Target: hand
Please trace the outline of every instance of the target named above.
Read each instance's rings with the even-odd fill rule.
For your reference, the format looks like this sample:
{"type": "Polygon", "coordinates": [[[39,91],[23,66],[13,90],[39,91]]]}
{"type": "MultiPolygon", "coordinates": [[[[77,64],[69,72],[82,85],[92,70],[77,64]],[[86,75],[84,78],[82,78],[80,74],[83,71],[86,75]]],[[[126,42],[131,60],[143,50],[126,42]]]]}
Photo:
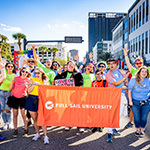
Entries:
{"type": "Polygon", "coordinates": [[[63,69],[59,68],[58,73],[60,76],[62,74],[62,70],[63,69]]]}
{"type": "Polygon", "coordinates": [[[127,86],[123,86],[122,89],[126,90],[127,88],[127,86]]]}
{"type": "Polygon", "coordinates": [[[78,54],[74,56],[74,60],[76,60],[77,61],[79,57],[79,55],[78,54]]]}
{"type": "Polygon", "coordinates": [[[91,51],[89,54],[89,58],[92,59],[93,57],[93,53],[91,51]]]}
{"type": "Polygon", "coordinates": [[[129,71],[125,76],[125,79],[128,78],[128,77],[130,73],[129,71]]]}
{"type": "Polygon", "coordinates": [[[124,55],[128,55],[127,54],[129,50],[128,48],[128,51],[126,46],[124,49],[123,47],[124,55]]]}
{"type": "Polygon", "coordinates": [[[5,68],[5,62],[3,60],[1,63],[0,61],[0,66],[3,68],[5,68]]]}
{"type": "Polygon", "coordinates": [[[35,49],[35,45],[32,45],[32,49],[35,49]]]}
{"type": "Polygon", "coordinates": [[[32,84],[39,86],[41,84],[39,82],[35,82],[32,84]]]}
{"type": "Polygon", "coordinates": [[[132,101],[130,102],[129,100],[129,105],[132,106],[133,106],[133,102],[132,101]]]}
{"type": "Polygon", "coordinates": [[[27,62],[27,57],[24,57],[23,62],[23,67],[27,62]]]}
{"type": "Polygon", "coordinates": [[[87,60],[85,57],[83,60],[83,64],[85,64],[87,60]]]}

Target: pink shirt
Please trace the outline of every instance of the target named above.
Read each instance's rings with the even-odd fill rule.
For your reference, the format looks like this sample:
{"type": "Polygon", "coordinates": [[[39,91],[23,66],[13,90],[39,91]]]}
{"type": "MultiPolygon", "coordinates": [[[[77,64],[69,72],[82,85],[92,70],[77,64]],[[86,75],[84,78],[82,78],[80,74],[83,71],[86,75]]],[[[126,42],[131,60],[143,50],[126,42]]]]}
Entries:
{"type": "Polygon", "coordinates": [[[15,82],[14,83],[14,89],[13,87],[11,95],[15,96],[17,98],[21,98],[28,95],[27,94],[28,85],[24,85],[24,83],[29,83],[30,79],[28,78],[24,78],[26,79],[21,78],[21,76],[18,76],[14,78],[15,82]]]}
{"type": "MultiPolygon", "coordinates": [[[[115,86],[114,85],[109,83],[111,81],[115,79],[114,75],[111,70],[109,70],[106,75],[106,79],[108,83],[108,87],[115,88],[115,86]]],[[[123,76],[124,78],[126,74],[124,70],[120,69],[118,69],[123,76]]]]}

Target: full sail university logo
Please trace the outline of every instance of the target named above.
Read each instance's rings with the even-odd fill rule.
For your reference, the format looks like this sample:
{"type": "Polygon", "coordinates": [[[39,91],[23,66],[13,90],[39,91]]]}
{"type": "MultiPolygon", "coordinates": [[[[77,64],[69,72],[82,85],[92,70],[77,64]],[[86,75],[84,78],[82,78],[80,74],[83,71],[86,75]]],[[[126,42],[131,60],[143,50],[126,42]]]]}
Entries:
{"type": "Polygon", "coordinates": [[[45,104],[46,109],[50,110],[51,109],[54,107],[54,103],[51,101],[47,101],[45,104]]]}

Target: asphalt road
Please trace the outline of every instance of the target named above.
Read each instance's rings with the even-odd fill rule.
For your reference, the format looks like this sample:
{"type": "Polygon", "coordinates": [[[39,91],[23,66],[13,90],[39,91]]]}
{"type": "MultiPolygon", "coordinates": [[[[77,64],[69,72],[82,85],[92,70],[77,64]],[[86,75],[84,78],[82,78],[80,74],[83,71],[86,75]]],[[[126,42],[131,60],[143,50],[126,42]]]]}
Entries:
{"type": "MultiPolygon", "coordinates": [[[[3,141],[0,141],[0,150],[137,150],[141,149],[145,150],[150,149],[150,116],[149,114],[148,121],[148,122],[146,130],[146,134],[144,138],[140,138],[135,136],[134,134],[135,130],[135,127],[127,129],[124,129],[124,127],[128,121],[128,118],[122,117],[119,130],[121,134],[120,136],[114,136],[113,143],[108,143],[106,142],[107,136],[107,129],[104,129],[102,133],[98,132],[92,133],[90,129],[88,129],[83,133],[79,133],[77,129],[78,128],[73,128],[69,131],[64,131],[64,127],[48,127],[48,136],[50,141],[50,145],[44,145],[43,142],[43,137],[37,141],[35,142],[32,141],[32,137],[36,134],[35,133],[33,126],[29,127],[29,136],[27,137],[22,137],[23,131],[23,127],[22,129],[23,123],[21,118],[20,115],[18,120],[19,124],[18,133],[18,138],[13,138],[12,133],[13,135],[13,130],[1,131],[0,130],[0,134],[1,134],[7,138],[3,141]]],[[[0,119],[0,127],[4,126],[3,125],[2,119],[0,119]]],[[[41,135],[43,135],[42,132],[41,130],[41,135]]]]}

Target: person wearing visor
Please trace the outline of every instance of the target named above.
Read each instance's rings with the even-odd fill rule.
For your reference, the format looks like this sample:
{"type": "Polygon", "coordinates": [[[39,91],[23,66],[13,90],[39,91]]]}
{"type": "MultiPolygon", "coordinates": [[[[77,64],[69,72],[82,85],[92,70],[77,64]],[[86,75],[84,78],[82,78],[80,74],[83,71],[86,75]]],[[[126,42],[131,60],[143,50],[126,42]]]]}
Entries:
{"type": "MultiPolygon", "coordinates": [[[[140,68],[144,65],[143,60],[142,58],[136,58],[135,60],[135,64],[136,68],[132,66],[132,65],[129,60],[129,58],[127,54],[128,54],[129,48],[127,51],[127,48],[123,48],[125,60],[128,68],[130,72],[132,75],[133,76],[137,73],[140,68]]],[[[128,128],[133,126],[133,119],[134,115],[133,114],[132,109],[130,109],[129,122],[126,124],[125,128],[128,128]]],[[[148,67],[148,70],[150,74],[150,67],[148,67]]]]}
{"type": "Polygon", "coordinates": [[[106,73],[107,63],[105,61],[101,61],[97,64],[97,68],[101,70],[103,73],[102,79],[105,80],[106,79],[106,75],[107,71],[106,73]]]}
{"type": "MultiPolygon", "coordinates": [[[[122,88],[121,98],[120,107],[120,118],[122,115],[127,116],[127,100],[125,94],[125,89],[127,89],[126,84],[127,84],[127,80],[126,79],[128,78],[129,72],[127,75],[124,70],[120,69],[117,68],[117,64],[115,59],[111,58],[113,59],[109,59],[107,63],[108,63],[110,70],[107,72],[106,76],[106,80],[108,83],[108,87],[113,88],[122,88]]],[[[117,135],[121,135],[120,134],[116,129],[112,128],[108,128],[107,142],[112,142],[112,140],[113,134],[117,135]]]]}

